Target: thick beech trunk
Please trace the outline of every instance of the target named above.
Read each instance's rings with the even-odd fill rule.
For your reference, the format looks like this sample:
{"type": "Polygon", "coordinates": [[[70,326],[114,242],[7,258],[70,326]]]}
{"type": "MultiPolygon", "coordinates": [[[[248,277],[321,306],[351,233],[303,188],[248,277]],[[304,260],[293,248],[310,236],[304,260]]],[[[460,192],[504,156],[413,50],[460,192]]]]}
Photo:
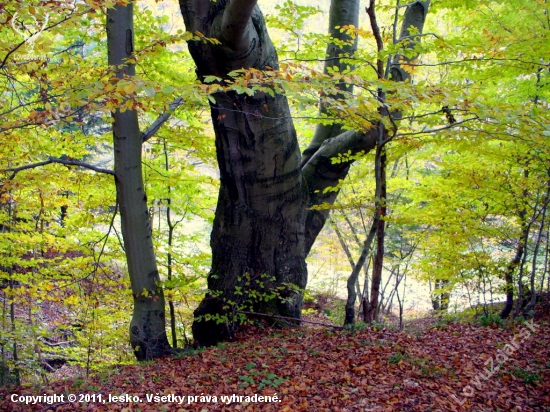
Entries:
{"type": "MultiPolygon", "coordinates": [[[[245,274],[254,279],[262,275],[275,278],[274,286],[289,283],[304,289],[307,281],[304,247],[305,200],[302,179],[299,167],[300,155],[292,123],[285,119],[289,116],[288,107],[284,96],[271,97],[257,94],[254,98],[232,94],[215,96],[217,103],[212,105],[212,117],[214,124],[221,185],[211,238],[212,264],[208,285],[210,290],[223,292],[222,299],[239,302],[233,293],[236,286],[243,286],[245,274]],[[270,120],[257,118],[255,111],[278,119],[270,120]],[[264,106],[269,107],[269,114],[264,106]]],[[[224,325],[214,326],[214,322],[195,322],[193,329],[195,339],[202,343],[212,343],[209,337],[213,330],[219,329],[215,334],[225,337],[227,329],[224,325]]],[[[283,293],[290,300],[271,309],[275,313],[299,319],[301,311],[301,295],[295,293],[288,297],[283,293]]],[[[198,315],[211,312],[210,307],[217,312],[224,303],[217,298],[204,300],[197,311],[198,315]]]]}
{"type": "MultiPolygon", "coordinates": [[[[137,112],[133,110],[120,111],[116,110],[113,114],[113,128],[116,188],[120,211],[122,233],[134,301],[134,311],[130,326],[130,342],[139,361],[164,356],[170,349],[165,331],[165,301],[156,264],[151,234],[151,228],[146,196],[142,176],[142,166],[141,159],[142,139],[139,129],[137,112]]],[[[133,64],[124,64],[133,54],[133,3],[126,6],[117,6],[107,10],[108,64],[119,66],[116,77],[132,76],[136,73],[133,64]]]]}
{"type": "MultiPolygon", "coordinates": [[[[253,97],[230,92],[213,94],[215,101],[211,106],[221,184],[211,240],[212,254],[212,267],[207,281],[210,291],[195,312],[197,319],[193,325],[194,339],[201,345],[211,345],[220,340],[231,337],[232,331],[230,325],[205,318],[225,314],[230,303],[237,303],[241,295],[235,295],[235,289],[242,278],[266,275],[275,279],[271,288],[288,283],[303,289],[307,281],[306,257],[326,220],[327,214],[309,210],[310,206],[325,202],[332,205],[338,193],[322,193],[326,187],[333,186],[346,177],[351,163],[332,164],[331,159],[340,153],[368,151],[375,147],[378,131],[324,131],[301,157],[286,97],[282,95],[270,96],[257,92],[253,97]]],[[[187,30],[220,40],[220,45],[204,42],[189,42],[189,49],[196,64],[199,80],[210,74],[225,79],[230,71],[243,68],[278,69],[277,54],[269,38],[263,17],[254,0],[180,0],[180,6],[187,30]]],[[[299,292],[283,291],[284,303],[264,306],[261,310],[292,317],[298,320],[301,314],[302,296],[299,292]]],[[[356,13],[358,2],[353,0],[333,0],[332,14],[351,15],[356,13]],[[345,9],[339,9],[333,4],[341,4],[345,9]]]]}
{"type": "MultiPolygon", "coordinates": [[[[216,139],[216,145],[221,185],[211,238],[212,266],[207,285],[211,291],[221,292],[221,296],[207,296],[196,311],[195,316],[222,314],[229,301],[239,304],[234,288],[247,276],[254,278],[265,275],[276,280],[273,286],[288,283],[304,288],[308,279],[304,252],[305,190],[300,170],[300,152],[286,97],[281,95],[271,96],[259,92],[252,97],[233,93],[218,93],[213,95],[217,103],[211,104],[211,112],[216,139]]],[[[207,2],[194,2],[210,9],[201,19],[197,17],[197,5],[182,3],[182,10],[188,30],[196,30],[223,41],[231,33],[231,42],[226,41],[222,47],[203,43],[190,43],[189,48],[196,63],[199,79],[209,74],[224,77],[231,70],[247,67],[262,69],[278,68],[277,54],[267,34],[262,14],[257,7],[250,9],[251,19],[245,19],[248,23],[240,28],[224,26],[227,15],[239,11],[226,6],[226,2],[207,2]]],[[[193,323],[194,338],[199,344],[210,345],[231,335],[231,330],[223,323],[201,320],[193,323]]],[[[279,303],[270,309],[275,313],[300,319],[302,299],[300,293],[288,292],[284,303],[279,303]]],[[[235,8],[238,2],[230,3],[235,8]]]]}

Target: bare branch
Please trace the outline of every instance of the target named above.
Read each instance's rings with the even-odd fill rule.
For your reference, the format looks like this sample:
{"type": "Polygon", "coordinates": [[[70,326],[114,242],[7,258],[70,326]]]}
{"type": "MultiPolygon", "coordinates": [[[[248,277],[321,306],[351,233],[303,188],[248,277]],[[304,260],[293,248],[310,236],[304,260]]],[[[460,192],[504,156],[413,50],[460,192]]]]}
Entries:
{"type": "Polygon", "coordinates": [[[527,65],[538,66],[542,68],[548,68],[548,63],[544,62],[540,62],[524,60],[515,58],[505,58],[481,57],[477,58],[475,57],[473,58],[465,58],[460,60],[448,61],[433,63],[407,63],[407,66],[422,67],[432,67],[450,65],[457,64],[461,64],[465,62],[477,62],[482,63],[495,61],[498,62],[515,62],[527,65]]]}
{"type": "MultiPolygon", "coordinates": [[[[375,0],[371,0],[369,5],[366,9],[367,14],[368,14],[372,30],[376,41],[378,53],[382,52],[384,48],[382,38],[378,24],[375,11],[376,5],[375,0]]],[[[383,62],[378,56],[377,61],[377,70],[379,78],[383,78],[384,74],[383,62]]]]}
{"type": "Polygon", "coordinates": [[[13,172],[8,179],[13,180],[17,174],[22,171],[39,167],[50,164],[56,163],[65,165],[70,166],[76,166],[102,173],[111,175],[115,176],[115,172],[113,170],[105,169],[98,167],[88,163],[77,160],[56,158],[50,157],[48,160],[40,162],[22,166],[16,168],[12,168],[4,169],[4,172],[13,172]]]}
{"type": "Polygon", "coordinates": [[[395,138],[405,136],[412,136],[419,135],[436,133],[445,130],[454,128],[462,124],[475,120],[479,120],[479,119],[478,115],[474,117],[468,118],[443,127],[433,129],[423,130],[418,132],[398,133],[393,136],[393,138],[395,138]]]}
{"type": "Polygon", "coordinates": [[[441,39],[441,37],[434,33],[430,32],[428,33],[422,33],[406,36],[402,37],[400,40],[417,38],[422,37],[431,36],[441,39]]]}
{"type": "MultiPolygon", "coordinates": [[[[299,321],[296,318],[266,314],[256,312],[242,311],[237,311],[237,313],[240,313],[248,315],[255,316],[267,317],[276,319],[287,320],[294,322],[299,321]]],[[[317,325],[328,327],[340,330],[344,330],[344,327],[335,325],[327,324],[319,322],[309,321],[302,319],[299,320],[301,322],[317,325]]]]}
{"type": "Polygon", "coordinates": [[[53,343],[49,341],[42,337],[38,337],[38,340],[43,343],[47,345],[47,346],[54,347],[65,345],[70,345],[76,342],[77,341],[73,340],[58,342],[53,343]]]}
{"type": "Polygon", "coordinates": [[[179,97],[174,100],[169,106],[168,111],[160,115],[151,125],[146,131],[141,134],[142,142],[143,143],[153,137],[163,124],[169,119],[172,114],[183,102],[183,98],[179,97]]]}

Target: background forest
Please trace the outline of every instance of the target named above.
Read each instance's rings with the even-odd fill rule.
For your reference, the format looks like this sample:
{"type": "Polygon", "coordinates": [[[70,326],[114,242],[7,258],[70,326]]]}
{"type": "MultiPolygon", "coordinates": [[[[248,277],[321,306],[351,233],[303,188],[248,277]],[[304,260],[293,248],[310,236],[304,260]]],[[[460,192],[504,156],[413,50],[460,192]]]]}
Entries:
{"type": "MultiPolygon", "coordinates": [[[[128,344],[128,325],[134,303],[121,227],[119,201],[115,187],[112,112],[138,113],[142,140],[142,174],[156,261],[167,310],[166,329],[172,349],[191,345],[193,314],[206,293],[212,257],[209,243],[220,184],[209,103],[216,104],[212,94],[229,91],[245,96],[261,92],[287,96],[301,150],[307,148],[319,124],[344,131],[371,129],[375,123],[389,129],[383,150],[346,151],[333,157],[333,164],[353,163],[347,176],[321,192],[339,194],[335,201],[317,203],[312,208],[331,212],[307,260],[309,274],[302,313],[306,319],[315,312],[317,321],[341,325],[358,321],[402,327],[405,319],[433,310],[444,316],[469,308],[489,324],[509,317],[530,316],[540,294],[550,288],[548,272],[549,232],[547,209],[550,193],[550,39],[549,5],[546,0],[474,1],[432,0],[422,31],[412,28],[405,37],[399,34],[407,4],[387,0],[376,3],[377,37],[368,14],[369,1],[360,2],[359,26],[328,27],[329,2],[309,0],[258,2],[279,57],[280,68],[261,75],[251,69],[231,72],[226,86],[214,75],[199,80],[187,44],[212,41],[203,34],[187,32],[176,1],[138,1],[134,7],[134,75],[125,77],[108,65],[106,14],[116,1],[83,0],[71,2],[47,1],[0,2],[0,301],[1,307],[0,385],[41,381],[62,364],[80,365],[86,373],[109,364],[135,363],[134,348],[128,344]],[[357,41],[357,51],[338,57],[339,65],[327,66],[327,44],[343,49],[357,41]],[[381,220],[385,223],[383,248],[372,230],[381,220]],[[392,63],[402,71],[403,82],[387,74],[392,63]],[[383,156],[386,194],[382,193],[379,161],[383,156]],[[376,253],[384,257],[376,277],[376,253]],[[338,300],[326,306],[327,295],[338,300]]],[[[232,310],[246,312],[273,290],[245,294],[232,310]]],[[[269,279],[249,278],[243,281],[269,284],[269,279]]]]}

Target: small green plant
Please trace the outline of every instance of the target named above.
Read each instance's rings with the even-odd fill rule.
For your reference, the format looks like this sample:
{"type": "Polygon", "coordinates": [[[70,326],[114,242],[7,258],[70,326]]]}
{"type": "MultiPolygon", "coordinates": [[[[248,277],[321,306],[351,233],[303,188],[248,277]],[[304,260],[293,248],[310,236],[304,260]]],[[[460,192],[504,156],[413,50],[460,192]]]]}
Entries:
{"type": "Polygon", "coordinates": [[[84,384],[84,380],[80,378],[78,378],[74,380],[73,385],[76,388],[80,387],[84,384]]]}
{"type": "Polygon", "coordinates": [[[453,323],[459,322],[463,322],[467,320],[467,316],[465,317],[457,313],[451,313],[449,314],[443,314],[439,316],[438,317],[436,322],[435,325],[434,325],[436,329],[447,329],[448,326],[453,323]]]}
{"type": "MultiPolygon", "coordinates": [[[[293,299],[293,296],[303,293],[303,290],[292,284],[281,284],[277,286],[275,277],[265,274],[261,274],[254,277],[247,273],[239,277],[231,298],[223,298],[222,301],[221,313],[210,314],[210,313],[196,317],[194,321],[213,321],[219,324],[225,324],[229,335],[232,336],[239,325],[248,324],[254,321],[249,319],[248,312],[260,311],[269,313],[270,310],[277,312],[276,307],[279,303],[285,303],[293,299]]],[[[210,291],[209,294],[214,298],[219,298],[223,295],[221,291],[210,291]]]]}
{"type": "Polygon", "coordinates": [[[195,348],[190,346],[183,348],[179,348],[175,351],[174,356],[174,357],[178,359],[182,359],[188,356],[192,356],[197,355],[204,351],[207,347],[199,347],[195,348]]]}
{"type": "Polygon", "coordinates": [[[520,368],[517,368],[511,373],[518,378],[523,379],[523,380],[526,384],[535,385],[539,382],[543,381],[541,375],[537,373],[533,373],[520,368]]]}
{"type": "Polygon", "coordinates": [[[384,322],[376,321],[375,319],[370,325],[373,329],[375,331],[379,331],[385,328],[385,326],[384,322]]]}
{"type": "Polygon", "coordinates": [[[254,363],[250,363],[244,366],[248,372],[248,375],[240,375],[239,378],[242,382],[239,386],[242,387],[247,387],[255,384],[259,379],[258,388],[260,390],[267,386],[275,388],[283,382],[284,378],[279,377],[273,373],[269,372],[268,370],[258,371],[254,363]]]}
{"type": "Polygon", "coordinates": [[[243,381],[244,382],[240,384],[239,387],[247,387],[250,385],[254,385],[255,383],[254,379],[250,376],[239,375],[239,379],[243,381]]]}
{"type": "Polygon", "coordinates": [[[317,311],[315,309],[311,308],[306,308],[308,309],[302,309],[302,315],[306,315],[315,314],[317,311]]]}
{"type": "Polygon", "coordinates": [[[314,303],[316,302],[316,298],[314,294],[312,294],[312,291],[308,289],[307,288],[304,292],[304,303],[314,303]]]}
{"type": "Polygon", "coordinates": [[[284,378],[278,377],[274,374],[273,373],[269,373],[266,379],[262,379],[259,384],[258,387],[259,390],[263,389],[266,386],[270,386],[274,388],[278,387],[283,381],[284,383],[284,378]]]}
{"type": "Polygon", "coordinates": [[[497,314],[489,313],[487,314],[481,314],[477,319],[477,323],[482,326],[488,327],[489,326],[502,326],[503,324],[503,319],[497,314]]]}
{"type": "Polygon", "coordinates": [[[363,322],[356,322],[358,323],[348,324],[350,325],[345,325],[344,330],[346,332],[353,334],[357,332],[362,331],[368,328],[369,326],[367,323],[363,322]]]}
{"type": "Polygon", "coordinates": [[[335,334],[332,330],[328,330],[328,329],[324,331],[324,337],[326,338],[330,338],[334,336],[335,334]]]}
{"type": "Polygon", "coordinates": [[[313,357],[317,357],[320,353],[320,352],[311,348],[308,348],[307,351],[309,355],[313,357]]]}
{"type": "Polygon", "coordinates": [[[396,365],[400,363],[404,358],[405,355],[403,353],[397,352],[398,353],[394,353],[388,357],[388,363],[391,365],[396,365]]]}

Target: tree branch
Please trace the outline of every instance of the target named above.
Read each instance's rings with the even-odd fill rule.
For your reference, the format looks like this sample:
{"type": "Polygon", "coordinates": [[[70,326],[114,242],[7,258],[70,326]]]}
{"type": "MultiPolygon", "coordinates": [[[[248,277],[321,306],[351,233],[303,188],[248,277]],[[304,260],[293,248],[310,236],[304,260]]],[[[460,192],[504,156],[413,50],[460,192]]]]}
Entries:
{"type": "MultiPolygon", "coordinates": [[[[362,151],[366,153],[375,148],[378,135],[378,129],[374,128],[366,132],[347,131],[324,142],[306,164],[302,168],[302,173],[309,195],[308,207],[323,204],[333,205],[339,190],[329,191],[324,193],[327,188],[337,186],[340,180],[344,179],[347,175],[353,159],[333,164],[332,159],[343,153],[349,153],[353,156],[362,151]]],[[[305,242],[306,255],[309,251],[319,232],[322,228],[329,214],[329,210],[313,210],[309,209],[306,217],[305,242]]]]}
{"type": "MultiPolygon", "coordinates": [[[[298,319],[290,317],[273,315],[247,311],[237,311],[237,313],[240,313],[248,315],[255,316],[267,317],[276,319],[287,320],[291,321],[296,322],[298,319]]],[[[319,322],[309,321],[303,319],[299,319],[300,323],[301,322],[317,325],[328,327],[340,330],[344,330],[344,327],[340,326],[327,324],[319,322]]]]}
{"type": "Polygon", "coordinates": [[[213,2],[205,0],[179,0],[180,7],[185,25],[187,31],[195,33],[197,31],[205,34],[203,26],[204,20],[208,15],[213,2]]]}
{"type": "MultiPolygon", "coordinates": [[[[419,39],[416,41],[412,41],[405,47],[408,49],[413,49],[422,36],[424,24],[429,6],[431,0],[425,1],[417,1],[408,5],[404,14],[404,18],[401,29],[400,36],[398,42],[401,42],[406,39],[419,39]],[[414,28],[417,34],[411,34],[411,28],[414,28]]],[[[401,68],[401,62],[402,60],[407,64],[415,60],[418,56],[416,55],[409,58],[399,54],[396,54],[390,66],[391,79],[395,81],[402,81],[411,80],[411,74],[401,68]]]]}
{"type": "MultiPolygon", "coordinates": [[[[371,0],[369,5],[370,6],[366,8],[366,12],[369,17],[370,22],[376,42],[378,54],[382,52],[384,48],[383,46],[383,42],[379,27],[377,21],[375,12],[376,6],[375,0],[371,0]]],[[[377,59],[377,70],[379,79],[384,77],[383,62],[379,56],[377,59]]]]}
{"type": "Polygon", "coordinates": [[[391,138],[395,138],[405,136],[413,136],[427,134],[432,134],[441,131],[455,128],[460,125],[474,120],[479,120],[479,118],[476,114],[474,117],[468,118],[454,123],[449,125],[433,129],[423,130],[417,132],[397,133],[391,138]]]}
{"type": "Polygon", "coordinates": [[[245,44],[247,48],[249,44],[248,39],[244,37],[247,33],[248,24],[252,15],[253,10],[258,0],[231,0],[225,8],[223,15],[220,39],[223,44],[235,51],[240,50],[245,44]]]}
{"type": "Polygon", "coordinates": [[[169,119],[172,114],[183,102],[183,98],[179,97],[174,100],[169,106],[168,111],[160,115],[151,125],[148,129],[141,134],[142,142],[143,143],[153,137],[163,124],[169,119]]]}
{"type": "Polygon", "coordinates": [[[73,340],[58,342],[53,343],[49,341],[42,337],[38,337],[38,340],[43,343],[47,345],[47,346],[54,347],[65,345],[71,345],[77,341],[73,340]]]}
{"type": "Polygon", "coordinates": [[[94,171],[111,175],[115,176],[115,172],[113,170],[105,169],[95,166],[91,164],[76,160],[70,159],[65,159],[49,157],[48,160],[19,167],[13,168],[4,169],[4,172],[13,172],[7,180],[13,180],[17,174],[22,171],[35,168],[54,163],[63,164],[69,166],[77,166],[94,171]]]}

